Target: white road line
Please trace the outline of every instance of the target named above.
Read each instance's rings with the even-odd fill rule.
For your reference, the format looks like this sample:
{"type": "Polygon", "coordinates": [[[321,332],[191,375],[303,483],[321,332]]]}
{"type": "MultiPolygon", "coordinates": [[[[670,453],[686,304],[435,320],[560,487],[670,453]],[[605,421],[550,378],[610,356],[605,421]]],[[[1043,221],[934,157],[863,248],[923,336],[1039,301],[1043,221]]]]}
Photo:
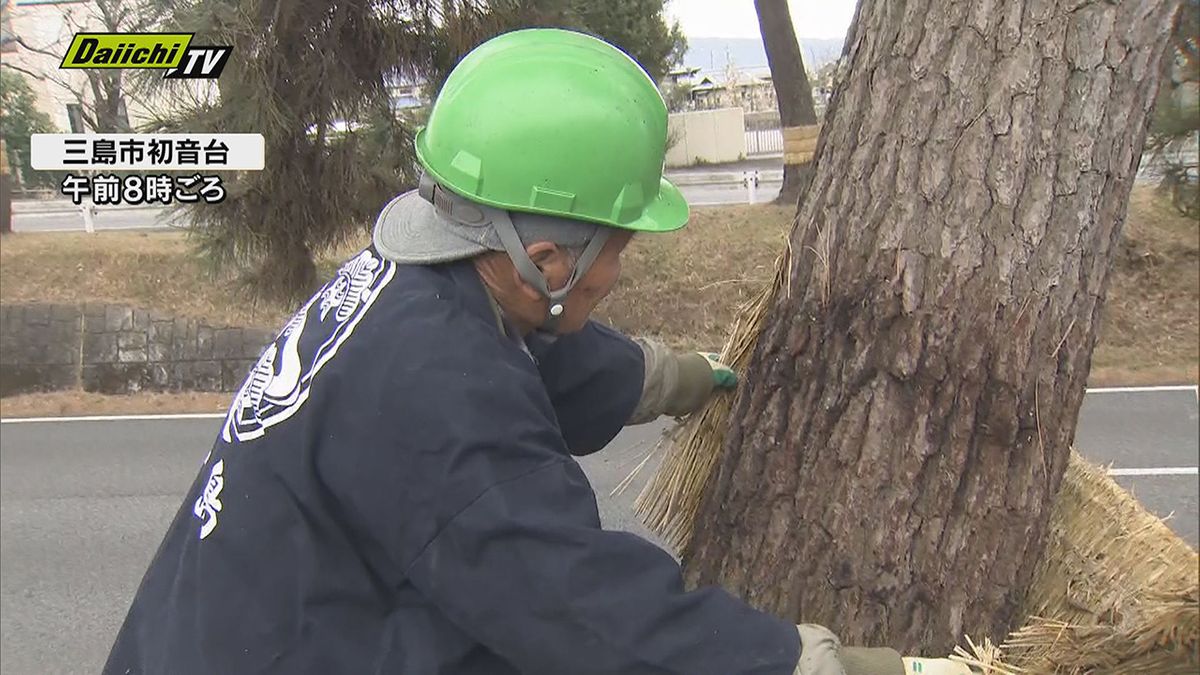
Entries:
{"type": "Polygon", "coordinates": [[[1149,386],[1115,387],[1091,388],[1087,389],[1087,393],[1092,394],[1123,393],[1171,392],[1177,391],[1198,392],[1198,385],[1168,385],[1166,386],[1149,386]]]}
{"type": "Polygon", "coordinates": [[[1114,476],[1193,476],[1200,475],[1200,467],[1162,467],[1158,468],[1110,468],[1107,475],[1114,476]]]}
{"type": "Polygon", "coordinates": [[[141,421],[173,420],[192,419],[218,419],[226,417],[226,413],[184,413],[180,414],[139,414],[135,415],[89,416],[42,417],[24,418],[0,418],[0,424],[38,423],[77,422],[141,421]]]}

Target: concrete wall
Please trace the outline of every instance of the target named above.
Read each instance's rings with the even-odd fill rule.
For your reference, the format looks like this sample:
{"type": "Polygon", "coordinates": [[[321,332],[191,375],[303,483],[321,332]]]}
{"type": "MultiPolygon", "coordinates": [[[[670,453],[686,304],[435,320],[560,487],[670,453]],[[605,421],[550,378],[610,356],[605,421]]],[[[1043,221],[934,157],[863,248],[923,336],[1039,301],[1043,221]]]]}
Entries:
{"type": "Polygon", "coordinates": [[[699,163],[720,163],[737,161],[745,157],[746,150],[744,114],[741,108],[726,108],[722,109],[687,112],[671,114],[669,118],[669,131],[677,140],[667,153],[666,162],[668,167],[690,166],[699,163]]]}
{"type": "Polygon", "coordinates": [[[116,394],[144,391],[233,391],[238,387],[266,345],[275,337],[267,330],[215,327],[196,320],[174,318],[163,314],[117,305],[68,305],[26,304],[0,306],[0,396],[31,392],[75,388],[93,392],[116,394]]]}

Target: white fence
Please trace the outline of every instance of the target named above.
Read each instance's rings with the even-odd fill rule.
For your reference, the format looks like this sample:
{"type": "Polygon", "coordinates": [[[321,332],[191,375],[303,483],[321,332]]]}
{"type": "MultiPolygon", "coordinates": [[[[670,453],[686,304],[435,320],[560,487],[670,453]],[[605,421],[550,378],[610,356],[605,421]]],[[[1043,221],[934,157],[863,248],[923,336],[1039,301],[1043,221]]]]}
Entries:
{"type": "Polygon", "coordinates": [[[746,156],[756,156],[782,154],[784,150],[784,142],[781,128],[769,129],[745,130],[746,156]]]}

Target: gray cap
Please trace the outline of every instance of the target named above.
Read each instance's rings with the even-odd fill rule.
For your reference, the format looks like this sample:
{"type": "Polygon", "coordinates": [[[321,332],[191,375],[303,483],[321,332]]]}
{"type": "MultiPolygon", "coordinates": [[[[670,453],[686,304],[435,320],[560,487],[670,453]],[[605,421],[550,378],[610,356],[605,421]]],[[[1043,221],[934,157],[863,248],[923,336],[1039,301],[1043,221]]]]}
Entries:
{"type": "Polygon", "coordinates": [[[603,226],[582,221],[521,212],[509,212],[469,201],[440,188],[434,200],[428,199],[415,190],[399,195],[384,207],[374,226],[373,239],[375,246],[384,257],[404,264],[434,264],[470,258],[488,251],[504,251],[505,247],[493,224],[500,218],[509,218],[525,246],[538,241],[548,241],[567,247],[578,248],[586,246],[603,226]]]}

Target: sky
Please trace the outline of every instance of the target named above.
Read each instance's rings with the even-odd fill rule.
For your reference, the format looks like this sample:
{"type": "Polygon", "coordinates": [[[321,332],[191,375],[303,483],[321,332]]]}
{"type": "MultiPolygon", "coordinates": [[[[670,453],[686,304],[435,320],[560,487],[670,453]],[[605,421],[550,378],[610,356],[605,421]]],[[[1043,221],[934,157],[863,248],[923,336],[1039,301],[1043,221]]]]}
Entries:
{"type": "MultiPolygon", "coordinates": [[[[668,0],[667,13],[678,20],[686,36],[695,37],[755,38],[760,36],[753,0],[668,0]]],[[[843,38],[850,25],[856,5],[856,0],[788,0],[789,7],[797,37],[820,38],[843,38]]]]}

